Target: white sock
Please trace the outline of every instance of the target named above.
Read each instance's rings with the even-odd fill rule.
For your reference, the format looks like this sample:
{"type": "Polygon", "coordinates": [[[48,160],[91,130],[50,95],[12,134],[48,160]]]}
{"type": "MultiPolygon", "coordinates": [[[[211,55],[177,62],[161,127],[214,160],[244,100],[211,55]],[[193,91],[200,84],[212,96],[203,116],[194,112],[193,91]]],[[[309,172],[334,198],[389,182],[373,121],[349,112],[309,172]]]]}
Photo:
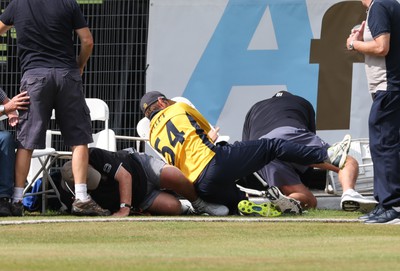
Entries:
{"type": "Polygon", "coordinates": [[[87,184],[76,184],[74,185],[75,189],[75,199],[78,199],[82,201],[86,201],[89,200],[87,192],[87,184]]]}
{"type": "Polygon", "coordinates": [[[18,187],[14,187],[14,190],[12,198],[12,203],[18,202],[22,202],[23,198],[23,194],[24,188],[18,187]]]}

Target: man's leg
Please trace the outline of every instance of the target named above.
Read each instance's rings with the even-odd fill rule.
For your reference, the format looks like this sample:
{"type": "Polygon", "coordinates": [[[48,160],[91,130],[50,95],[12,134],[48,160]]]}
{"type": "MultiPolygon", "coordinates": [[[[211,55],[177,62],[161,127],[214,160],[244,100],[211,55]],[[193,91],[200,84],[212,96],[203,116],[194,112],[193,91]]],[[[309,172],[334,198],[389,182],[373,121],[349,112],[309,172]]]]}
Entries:
{"type": "Polygon", "coordinates": [[[23,196],[23,192],[29,171],[30,167],[32,154],[33,150],[23,149],[19,148],[16,153],[15,168],[15,184],[14,191],[11,208],[12,214],[15,216],[22,216],[24,211],[22,203],[23,196]]]}
{"type": "Polygon", "coordinates": [[[177,198],[170,194],[163,192],[161,192],[154,200],[150,207],[145,211],[149,211],[151,214],[164,215],[179,215],[182,213],[182,209],[180,201],[177,198]]]}
{"type": "Polygon", "coordinates": [[[87,193],[87,175],[89,154],[87,145],[72,146],[72,169],[74,177],[75,187],[75,200],[72,206],[72,214],[79,215],[102,216],[107,216],[111,214],[109,210],[102,209],[87,193]]]}
{"type": "Polygon", "coordinates": [[[14,140],[11,134],[5,131],[0,131],[0,216],[12,216],[11,210],[10,201],[13,191],[14,183],[14,176],[15,154],[15,147],[14,140]]]}
{"type": "Polygon", "coordinates": [[[197,196],[193,183],[190,182],[178,168],[169,165],[165,165],[161,172],[160,179],[160,187],[172,190],[180,195],[184,197],[191,202],[196,211],[210,214],[211,215],[216,215],[220,216],[227,215],[229,211],[228,208],[222,205],[207,203],[197,196]]]}
{"type": "MultiPolygon", "coordinates": [[[[72,170],[74,178],[74,181],[75,185],[86,185],[87,175],[89,156],[88,149],[87,145],[78,145],[80,146],[76,146],[72,147],[72,170]]],[[[76,195],[76,198],[83,200],[87,200],[87,189],[83,189],[82,193],[76,195]]]]}
{"type": "Polygon", "coordinates": [[[283,193],[284,194],[289,197],[297,200],[300,201],[302,207],[307,209],[308,208],[316,208],[317,206],[317,200],[316,198],[310,190],[302,184],[298,184],[294,185],[284,185],[279,187],[279,188],[283,193]]]}
{"type": "Polygon", "coordinates": [[[15,147],[14,140],[12,136],[9,132],[5,131],[0,131],[0,198],[6,198],[10,199],[12,195],[13,191],[14,184],[15,158],[15,147]]]}
{"type": "Polygon", "coordinates": [[[358,163],[353,157],[349,156],[348,155],[346,163],[343,169],[341,169],[338,173],[338,178],[340,183],[342,187],[343,192],[344,192],[349,189],[354,189],[358,175],[359,167],[358,168],[358,163]]]}

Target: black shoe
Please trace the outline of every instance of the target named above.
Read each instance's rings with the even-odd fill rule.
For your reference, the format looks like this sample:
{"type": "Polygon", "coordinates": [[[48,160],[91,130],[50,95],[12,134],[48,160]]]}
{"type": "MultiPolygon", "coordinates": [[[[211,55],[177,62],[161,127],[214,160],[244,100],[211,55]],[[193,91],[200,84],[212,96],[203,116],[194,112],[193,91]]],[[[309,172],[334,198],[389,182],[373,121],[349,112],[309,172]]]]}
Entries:
{"type": "Polygon", "coordinates": [[[11,210],[10,203],[10,199],[8,198],[0,198],[0,217],[12,216],[11,210]]]}
{"type": "Polygon", "coordinates": [[[23,216],[24,214],[24,207],[21,201],[16,202],[12,203],[11,204],[11,212],[13,216],[23,216]]]}
{"type": "Polygon", "coordinates": [[[387,224],[395,224],[400,223],[400,212],[398,212],[392,208],[391,208],[378,215],[373,216],[367,220],[364,221],[365,223],[370,224],[374,223],[387,224]]]}
{"type": "Polygon", "coordinates": [[[365,221],[370,219],[374,217],[375,216],[379,215],[386,211],[386,209],[382,206],[378,204],[372,211],[367,214],[364,215],[359,217],[360,220],[365,221]]]}

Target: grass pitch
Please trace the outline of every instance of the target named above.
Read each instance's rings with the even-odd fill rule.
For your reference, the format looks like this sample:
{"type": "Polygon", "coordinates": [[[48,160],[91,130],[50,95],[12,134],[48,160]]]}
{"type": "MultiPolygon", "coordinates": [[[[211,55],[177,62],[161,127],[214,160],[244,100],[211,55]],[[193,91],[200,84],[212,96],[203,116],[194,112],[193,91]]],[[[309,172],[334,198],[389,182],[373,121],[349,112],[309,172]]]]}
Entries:
{"type": "MultiPolygon", "coordinates": [[[[183,217],[170,218],[132,217],[128,220],[112,219],[107,220],[84,218],[51,216],[46,223],[35,223],[44,217],[24,217],[16,220],[27,224],[4,224],[0,226],[0,270],[182,270],[336,270],[398,270],[400,243],[400,225],[365,225],[355,220],[361,213],[347,213],[339,211],[312,211],[305,215],[293,217],[283,217],[279,219],[231,217],[220,219],[209,217],[195,217],[195,221],[181,220],[183,217]]],[[[12,222],[16,219],[8,218],[0,222],[12,222]]]]}

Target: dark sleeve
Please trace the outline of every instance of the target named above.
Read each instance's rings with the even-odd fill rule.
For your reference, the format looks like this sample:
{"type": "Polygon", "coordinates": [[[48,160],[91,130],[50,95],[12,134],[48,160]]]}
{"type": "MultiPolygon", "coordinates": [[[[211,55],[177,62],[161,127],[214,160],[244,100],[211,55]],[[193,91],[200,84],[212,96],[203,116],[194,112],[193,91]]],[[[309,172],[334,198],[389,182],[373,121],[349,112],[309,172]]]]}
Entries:
{"type": "Polygon", "coordinates": [[[18,1],[11,1],[9,5],[8,5],[4,11],[0,16],[0,21],[2,21],[5,25],[10,26],[12,26],[14,23],[14,15],[15,3],[18,1]]]}
{"type": "Polygon", "coordinates": [[[309,115],[308,113],[309,123],[308,128],[310,132],[316,133],[316,122],[315,111],[311,103],[307,101],[308,105],[308,109],[309,115]]]}
{"type": "Polygon", "coordinates": [[[3,89],[0,87],[0,104],[3,104],[4,100],[6,100],[7,96],[3,89]]]}
{"type": "Polygon", "coordinates": [[[74,30],[79,29],[86,27],[88,27],[88,25],[80,8],[78,4],[75,0],[73,0],[73,26],[74,30]]]}
{"type": "Polygon", "coordinates": [[[243,127],[242,134],[242,141],[248,141],[250,137],[250,121],[251,109],[246,115],[243,127]]]}
{"type": "MultiPolygon", "coordinates": [[[[373,38],[376,38],[382,34],[391,32],[391,27],[389,9],[385,7],[383,3],[379,2],[375,2],[372,6],[370,12],[369,10],[368,23],[368,27],[370,28],[371,34],[373,38]]],[[[398,16],[400,15],[396,15],[394,16],[398,16]]]]}

